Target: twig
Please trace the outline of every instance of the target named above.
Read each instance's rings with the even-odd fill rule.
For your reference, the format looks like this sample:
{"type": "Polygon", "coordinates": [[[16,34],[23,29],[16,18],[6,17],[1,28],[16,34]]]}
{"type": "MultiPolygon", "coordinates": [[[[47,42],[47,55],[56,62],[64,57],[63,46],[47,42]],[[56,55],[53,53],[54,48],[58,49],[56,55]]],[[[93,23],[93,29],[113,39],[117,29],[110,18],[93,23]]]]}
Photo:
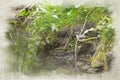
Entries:
{"type": "Polygon", "coordinates": [[[77,48],[78,40],[76,40],[75,47],[75,65],[76,71],[78,69],[77,62],[77,48]]]}
{"type": "Polygon", "coordinates": [[[56,48],[56,50],[71,50],[69,48],[59,47],[60,48],[56,48]]]}
{"type": "Polygon", "coordinates": [[[15,45],[16,45],[16,43],[11,34],[10,32],[11,41],[12,40],[15,45]]]}
{"type": "Polygon", "coordinates": [[[87,22],[88,17],[90,13],[91,13],[93,9],[91,9],[88,13],[86,17],[85,16],[85,20],[82,28],[80,34],[82,34],[84,29],[87,22]]]}
{"type": "Polygon", "coordinates": [[[89,59],[87,59],[79,58],[79,60],[85,61],[89,62],[89,59]]]}
{"type": "Polygon", "coordinates": [[[23,56],[23,60],[22,63],[23,61],[21,69],[21,74],[24,70],[24,66],[26,58],[26,51],[23,56]]]}
{"type": "Polygon", "coordinates": [[[85,39],[81,39],[80,41],[80,39],[77,41],[82,42],[93,40],[99,38],[97,37],[92,37],[85,39]]]}
{"type": "Polygon", "coordinates": [[[71,36],[73,32],[71,29],[69,37],[64,47],[64,50],[66,48],[70,40],[71,36]]]}

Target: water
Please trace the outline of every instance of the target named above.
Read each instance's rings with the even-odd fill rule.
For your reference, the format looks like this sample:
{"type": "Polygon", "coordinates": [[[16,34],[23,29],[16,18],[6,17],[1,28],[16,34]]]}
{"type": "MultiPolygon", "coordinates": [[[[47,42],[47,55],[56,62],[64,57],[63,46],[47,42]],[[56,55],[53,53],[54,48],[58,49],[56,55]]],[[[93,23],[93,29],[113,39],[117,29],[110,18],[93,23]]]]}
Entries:
{"type": "MultiPolygon", "coordinates": [[[[100,74],[92,75],[94,74],[90,75],[87,74],[74,77],[72,77],[62,74],[61,75],[54,73],[50,75],[45,75],[34,77],[28,77],[24,75],[22,75],[18,73],[12,73],[8,71],[8,65],[7,67],[8,62],[6,61],[9,53],[7,50],[8,44],[9,46],[9,42],[5,37],[5,33],[10,27],[7,23],[6,19],[14,17],[16,12],[14,12],[10,9],[13,7],[21,5],[27,5],[32,4],[36,2],[40,2],[40,0],[0,0],[0,32],[0,80],[60,80],[58,79],[63,80],[120,80],[120,62],[120,56],[119,52],[120,48],[120,30],[120,1],[118,0],[89,0],[88,2],[95,3],[98,5],[104,5],[108,6],[109,9],[113,12],[112,14],[114,21],[114,26],[116,30],[116,40],[114,48],[114,53],[113,53],[115,58],[112,64],[112,70],[108,72],[100,74]]],[[[78,6],[87,2],[88,0],[68,0],[63,0],[63,5],[67,7],[69,5],[74,4],[78,4],[75,6],[78,6]]],[[[61,4],[62,2],[62,0],[45,0],[53,4],[61,4]]],[[[12,59],[12,56],[8,56],[11,57],[12,59]]],[[[42,3],[42,0],[41,1],[42,3]]]]}

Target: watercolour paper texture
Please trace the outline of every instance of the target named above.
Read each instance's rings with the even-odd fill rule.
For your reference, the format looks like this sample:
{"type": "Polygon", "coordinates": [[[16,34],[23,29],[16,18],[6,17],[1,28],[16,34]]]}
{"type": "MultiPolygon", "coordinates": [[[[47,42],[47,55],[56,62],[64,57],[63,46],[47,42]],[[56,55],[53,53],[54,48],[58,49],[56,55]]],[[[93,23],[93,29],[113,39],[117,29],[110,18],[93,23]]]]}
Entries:
{"type": "MultiPolygon", "coordinates": [[[[120,80],[120,56],[119,51],[120,47],[119,43],[120,45],[120,24],[120,1],[118,0],[0,0],[0,45],[0,80],[120,80]],[[107,8],[108,11],[110,11],[110,15],[112,18],[112,28],[116,29],[115,30],[115,35],[114,39],[115,39],[113,47],[110,52],[110,54],[111,52],[113,57],[110,66],[111,64],[111,68],[107,71],[98,73],[86,73],[78,74],[70,72],[73,74],[65,74],[68,73],[67,70],[61,69],[63,68],[58,69],[58,73],[54,70],[50,72],[47,75],[45,69],[43,72],[44,74],[37,75],[29,75],[28,73],[24,74],[21,72],[27,72],[26,65],[24,68],[22,64],[26,64],[24,60],[19,62],[21,65],[18,66],[18,71],[11,71],[11,67],[12,65],[15,70],[17,63],[13,64],[17,59],[13,56],[15,55],[10,55],[15,51],[10,51],[9,48],[11,44],[11,41],[5,36],[7,36],[6,33],[7,31],[8,33],[12,26],[8,23],[17,17],[15,15],[19,13],[19,9],[18,11],[14,9],[20,8],[31,7],[32,7],[39,4],[44,5],[48,4],[48,3],[55,6],[64,6],[64,8],[67,8],[71,10],[65,14],[68,16],[71,15],[74,10],[69,8],[70,6],[74,5],[75,8],[85,5],[101,7],[101,6],[107,8]],[[63,70],[63,74],[62,72],[63,70]]],[[[82,29],[83,29],[83,34],[87,34],[89,32],[94,30],[94,27],[91,28],[85,31],[82,27],[81,32],[79,32],[79,28],[71,28],[61,31],[59,31],[59,27],[57,27],[57,21],[60,22],[59,17],[60,19],[59,15],[63,16],[65,15],[57,14],[52,14],[52,18],[49,15],[46,17],[41,18],[44,21],[46,19],[50,20],[50,18],[53,19],[51,25],[51,32],[58,31],[58,33],[57,37],[61,38],[61,37],[58,36],[64,36],[65,34],[61,35],[62,32],[67,32],[66,35],[69,36],[64,44],[63,48],[66,49],[68,48],[66,48],[70,42],[71,41],[73,41],[74,44],[74,40],[72,40],[71,39],[70,36],[73,36],[73,39],[78,40],[78,43],[83,41],[87,39],[91,39],[92,40],[96,39],[96,36],[91,38],[86,38],[86,36],[85,35],[81,35],[82,33],[82,29]],[[73,31],[77,31],[80,33],[75,32],[73,31]],[[67,30],[70,31],[70,32],[65,31],[67,30]],[[54,19],[56,20],[54,23],[54,19]]],[[[76,54],[73,56],[72,57],[66,56],[63,58],[60,57],[61,54],[55,54],[56,57],[59,61],[57,62],[61,62],[61,60],[62,59],[68,59],[69,57],[69,63],[74,66],[72,70],[74,70],[76,73],[76,69],[80,66],[78,66],[76,54]],[[70,62],[71,59],[74,59],[73,63],[72,61],[70,62]]],[[[43,42],[44,45],[48,43],[50,43],[50,41],[55,41],[56,39],[57,38],[53,39],[49,36],[54,35],[51,33],[46,39],[46,43],[43,42]]],[[[77,52],[81,46],[75,44],[73,47],[71,42],[71,46],[70,48],[74,47],[73,52],[76,53],[78,53],[77,52]]],[[[40,7],[41,11],[43,11],[43,14],[46,13],[47,13],[48,10],[43,7],[40,7]]],[[[83,26],[87,24],[86,16],[85,15],[83,22],[84,24],[81,26],[85,27],[83,26]]],[[[22,45],[25,44],[30,41],[23,41],[23,43],[21,38],[20,44],[22,45]]],[[[47,53],[50,52],[48,46],[49,46],[48,44],[46,48],[45,46],[45,50],[47,53]]],[[[66,18],[66,19],[69,19],[69,17],[65,17],[65,18],[60,18],[62,19],[61,22],[66,18]]],[[[32,65],[30,63],[30,66],[39,65],[39,64],[32,63],[34,64],[32,65]]],[[[49,22],[45,22],[47,23],[45,24],[40,23],[40,24],[45,25],[49,24],[49,22]]],[[[69,70],[69,68],[70,66],[63,67],[69,70]]],[[[36,21],[39,19],[40,19],[40,17],[37,16],[36,21]]],[[[69,21],[66,21],[66,23],[60,25],[66,25],[67,23],[69,21]]],[[[59,11],[58,9],[62,10],[60,9],[62,8],[57,8],[56,12],[59,11]]],[[[45,67],[49,67],[49,65],[44,65],[44,68],[45,67]]],[[[111,40],[113,38],[111,37],[107,42],[111,40]]],[[[103,71],[104,70],[107,68],[103,67],[103,71]]],[[[37,55],[40,56],[38,59],[41,58],[41,55],[37,55]]],[[[24,14],[21,14],[17,16],[20,16],[24,14]]],[[[37,34],[37,33],[33,31],[33,33],[37,34]]],[[[36,42],[35,44],[41,44],[36,42]]],[[[65,36],[61,41],[64,40],[65,36]]],[[[67,63],[60,63],[62,64],[66,64],[67,63]]],[[[89,12],[92,13],[89,11],[88,12],[88,16],[89,14],[89,12]]],[[[73,19],[73,14],[70,18],[72,17],[73,19]]],[[[36,9],[37,10],[36,8],[32,9],[32,10],[36,9]]],[[[31,74],[32,70],[31,72],[29,71],[30,74],[31,74]]],[[[79,26],[78,24],[75,26],[79,26]]],[[[47,33],[49,30],[45,33],[47,34],[47,33]]],[[[50,53],[54,53],[56,52],[52,52],[50,53]]],[[[91,65],[93,65],[94,66],[92,62],[91,65]]],[[[43,15],[43,17],[44,16],[47,14],[43,15]]],[[[31,23],[28,24],[32,24],[32,21],[31,23]]],[[[111,34],[112,32],[108,33],[111,34]]],[[[51,59],[46,58],[49,60],[51,59]]],[[[90,10],[89,9],[85,9],[88,10],[90,10]]],[[[97,18],[96,16],[95,20],[97,18]]],[[[28,29],[27,29],[28,31],[30,30],[28,29]]],[[[20,34],[19,31],[18,34],[20,34]]],[[[104,59],[103,62],[105,62],[104,59]]],[[[39,7],[38,10],[39,12],[39,7]]],[[[105,14],[107,13],[102,13],[105,14]]],[[[46,27],[45,30],[47,29],[46,27]]],[[[52,49],[54,48],[49,48],[52,49]]],[[[44,60],[43,63],[44,64],[44,60]]]]}

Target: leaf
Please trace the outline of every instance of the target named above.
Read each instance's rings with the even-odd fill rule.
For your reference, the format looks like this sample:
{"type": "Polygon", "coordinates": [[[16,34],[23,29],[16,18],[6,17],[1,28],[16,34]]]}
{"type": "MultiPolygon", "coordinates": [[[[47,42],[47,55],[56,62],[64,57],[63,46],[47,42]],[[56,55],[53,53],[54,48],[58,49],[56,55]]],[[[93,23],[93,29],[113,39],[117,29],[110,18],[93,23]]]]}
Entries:
{"type": "Polygon", "coordinates": [[[52,24],[52,31],[55,31],[56,30],[56,26],[53,22],[52,24]]]}
{"type": "Polygon", "coordinates": [[[19,17],[20,16],[28,16],[30,12],[28,9],[29,8],[27,8],[23,9],[17,16],[19,17]]]}
{"type": "Polygon", "coordinates": [[[58,16],[56,15],[52,15],[52,17],[58,19],[58,16]]]}

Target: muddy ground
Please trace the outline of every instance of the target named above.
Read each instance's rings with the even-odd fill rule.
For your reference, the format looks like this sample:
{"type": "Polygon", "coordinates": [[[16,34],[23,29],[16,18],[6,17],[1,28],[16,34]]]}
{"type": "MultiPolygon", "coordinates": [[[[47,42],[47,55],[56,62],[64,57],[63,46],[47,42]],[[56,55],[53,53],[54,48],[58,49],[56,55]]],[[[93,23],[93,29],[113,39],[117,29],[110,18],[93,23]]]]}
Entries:
{"type": "MultiPolygon", "coordinates": [[[[82,73],[80,72],[91,73],[95,73],[102,72],[103,70],[103,65],[100,66],[95,68],[91,67],[90,61],[91,57],[95,54],[96,46],[93,45],[93,43],[96,43],[96,45],[99,45],[100,39],[101,38],[97,37],[100,34],[96,31],[97,32],[91,31],[87,32],[83,37],[80,37],[80,40],[82,40],[86,39],[90,37],[96,37],[98,38],[92,39],[94,40],[80,42],[79,40],[77,44],[76,43],[76,36],[81,34],[81,29],[83,29],[83,32],[91,28],[94,28],[95,24],[91,23],[86,23],[84,30],[81,26],[83,25],[79,25],[79,24],[75,26],[69,26],[66,28],[58,32],[56,32],[56,40],[53,44],[52,46],[48,44],[44,46],[44,51],[42,52],[41,53],[38,49],[39,53],[37,55],[38,59],[39,57],[39,62],[44,64],[43,65],[44,69],[53,70],[57,70],[61,69],[70,72],[75,72],[82,73]]],[[[110,68],[110,64],[112,59],[112,55],[108,55],[107,59],[109,64],[109,68],[110,68]]]]}

